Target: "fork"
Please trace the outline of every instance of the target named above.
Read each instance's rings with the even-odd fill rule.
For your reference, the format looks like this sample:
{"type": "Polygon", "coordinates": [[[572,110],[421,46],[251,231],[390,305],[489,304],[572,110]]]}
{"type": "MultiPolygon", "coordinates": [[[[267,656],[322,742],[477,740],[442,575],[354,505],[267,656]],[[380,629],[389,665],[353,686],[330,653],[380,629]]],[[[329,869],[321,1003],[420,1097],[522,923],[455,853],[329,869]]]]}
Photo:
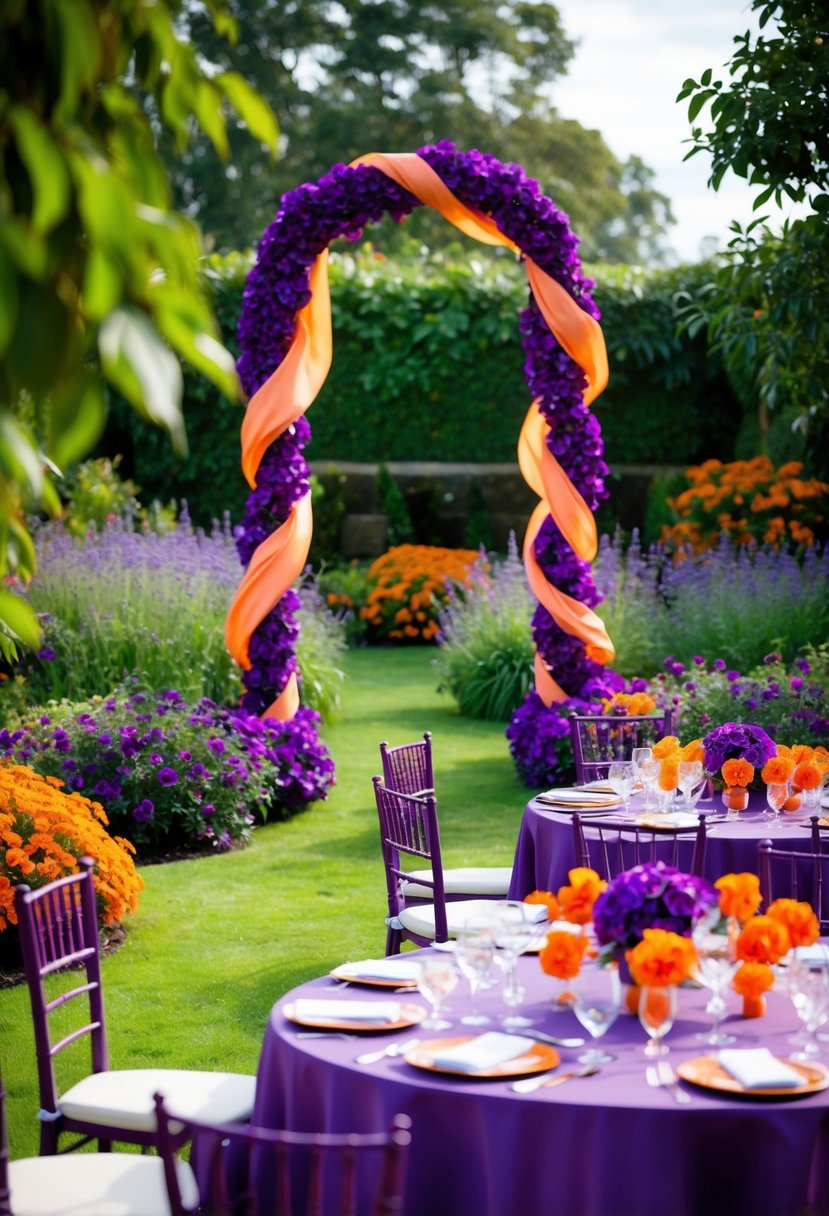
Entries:
{"type": "Polygon", "coordinates": [[[678,1080],[668,1061],[659,1061],[656,1066],[648,1066],[646,1070],[646,1078],[648,1085],[654,1088],[663,1088],[667,1089],[678,1105],[686,1105],[691,1103],[692,1099],[690,1095],[679,1087],[678,1080]]]}
{"type": "Polygon", "coordinates": [[[546,1074],[539,1077],[528,1078],[514,1082],[511,1087],[514,1092],[522,1094],[531,1093],[543,1087],[552,1087],[571,1079],[591,1077],[601,1070],[594,1066],[586,1066],[580,1069],[566,1072],[550,1077],[546,1074]]]}
{"type": "Polygon", "coordinates": [[[414,1038],[399,1042],[393,1043],[381,1049],[359,1055],[355,1058],[355,1062],[361,1064],[375,1063],[384,1058],[391,1058],[399,1056],[413,1049],[420,1043],[419,1039],[414,1038]]]}

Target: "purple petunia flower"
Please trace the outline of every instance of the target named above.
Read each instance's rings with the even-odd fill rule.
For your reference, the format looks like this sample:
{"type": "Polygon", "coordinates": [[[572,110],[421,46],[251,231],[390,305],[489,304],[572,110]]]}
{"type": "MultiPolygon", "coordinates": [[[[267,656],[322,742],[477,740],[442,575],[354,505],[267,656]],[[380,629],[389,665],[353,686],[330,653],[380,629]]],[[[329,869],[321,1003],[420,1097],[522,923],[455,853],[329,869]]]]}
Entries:
{"type": "Polygon", "coordinates": [[[167,787],[177,784],[178,780],[178,775],[176,771],[168,767],[162,767],[157,774],[157,778],[160,784],[167,787]]]}
{"type": "Polygon", "coordinates": [[[148,823],[153,817],[155,809],[154,804],[151,800],[145,798],[133,809],[132,814],[134,820],[139,823],[148,823]]]}

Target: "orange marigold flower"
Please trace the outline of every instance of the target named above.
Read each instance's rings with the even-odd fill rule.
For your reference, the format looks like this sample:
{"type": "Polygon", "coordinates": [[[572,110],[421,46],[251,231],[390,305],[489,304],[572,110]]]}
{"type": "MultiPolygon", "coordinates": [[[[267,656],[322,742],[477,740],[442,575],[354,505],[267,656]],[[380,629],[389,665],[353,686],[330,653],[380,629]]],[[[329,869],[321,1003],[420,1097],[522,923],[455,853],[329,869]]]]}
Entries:
{"type": "Polygon", "coordinates": [[[577,867],[568,871],[569,885],[565,885],[560,888],[557,896],[561,917],[571,923],[584,925],[592,921],[593,905],[598,897],[608,884],[593,870],[586,867],[577,867]]]}
{"type": "Polygon", "coordinates": [[[582,933],[577,934],[563,930],[553,930],[547,934],[546,942],[539,955],[540,966],[545,973],[560,979],[572,979],[579,973],[588,945],[588,938],[582,933]]]}
{"type": "Polygon", "coordinates": [[[545,905],[547,909],[548,920],[552,921],[559,917],[559,909],[558,902],[554,893],[546,891],[536,890],[525,896],[523,902],[528,904],[539,905],[545,905]]]}
{"type": "Polygon", "coordinates": [[[659,774],[658,783],[660,788],[665,791],[671,791],[677,789],[678,777],[679,753],[677,752],[661,760],[659,768],[659,774]]]}
{"type": "Polygon", "coordinates": [[[766,915],[786,928],[792,947],[808,946],[817,941],[820,935],[820,928],[817,916],[809,903],[790,899],[778,899],[769,905],[766,915]]]}
{"type": "Polygon", "coordinates": [[[681,755],[682,760],[692,762],[704,762],[705,753],[701,737],[691,741],[682,748],[681,755]]]}
{"type": "MultiPolygon", "coordinates": [[[[789,753],[796,766],[809,761],[813,758],[813,750],[810,746],[803,744],[797,744],[792,746],[789,753]]],[[[778,747],[778,752],[781,750],[778,747]]]]}
{"type": "Polygon", "coordinates": [[[741,922],[746,922],[757,912],[762,901],[758,875],[748,872],[726,874],[713,883],[719,893],[719,909],[725,917],[735,917],[741,922]]]}
{"type": "Polygon", "coordinates": [[[634,981],[644,987],[664,987],[678,985],[689,977],[696,961],[696,951],[692,941],[688,938],[678,934],[660,929],[645,929],[642,940],[633,948],[626,951],[625,957],[634,981]]]}
{"type": "Polygon", "coordinates": [[[794,762],[790,757],[778,754],[766,762],[761,771],[761,778],[765,784],[787,784],[795,768],[794,762]]]}
{"type": "Polygon", "coordinates": [[[741,960],[775,964],[787,953],[791,946],[791,939],[787,928],[781,921],[768,915],[761,915],[750,918],[737,939],[736,949],[737,957],[741,960]]]}
{"type": "Polygon", "coordinates": [[[680,750],[680,745],[679,740],[676,736],[670,735],[662,738],[653,746],[652,751],[653,757],[660,760],[668,757],[680,750]]]}
{"type": "Polygon", "coordinates": [[[797,765],[792,775],[792,785],[796,790],[811,789],[816,789],[821,785],[823,776],[820,766],[814,760],[810,759],[797,765]]]}
{"type": "Polygon", "coordinates": [[[739,995],[750,998],[755,998],[760,996],[771,988],[774,983],[774,973],[768,964],[755,961],[745,961],[740,965],[732,981],[732,988],[739,995]]]}
{"type": "Polygon", "coordinates": [[[748,786],[753,779],[755,770],[749,762],[742,758],[733,758],[725,761],[722,767],[722,775],[727,785],[748,786]]]}

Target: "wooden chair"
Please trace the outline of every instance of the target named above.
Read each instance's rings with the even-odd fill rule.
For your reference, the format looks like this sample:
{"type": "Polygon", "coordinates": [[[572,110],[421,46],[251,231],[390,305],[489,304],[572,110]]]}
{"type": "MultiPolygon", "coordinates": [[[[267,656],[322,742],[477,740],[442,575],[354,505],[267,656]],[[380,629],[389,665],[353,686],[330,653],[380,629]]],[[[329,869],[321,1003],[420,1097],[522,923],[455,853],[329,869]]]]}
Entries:
{"type": "Polygon", "coordinates": [[[703,872],[706,844],[706,821],[704,815],[699,815],[696,829],[671,825],[652,827],[598,817],[584,820],[577,812],[572,816],[576,865],[594,869],[603,879],[609,880],[622,871],[643,863],[659,860],[700,877],[703,872]]]}
{"type": "MultiPolygon", "coordinates": [[[[392,747],[386,742],[380,742],[384,786],[388,789],[416,797],[435,796],[431,738],[431,733],[426,731],[422,741],[392,747]]],[[[475,898],[503,899],[507,897],[512,875],[511,866],[495,867],[456,867],[444,869],[443,876],[445,897],[451,902],[458,899],[475,898]]],[[[405,894],[409,900],[431,898],[431,891],[421,880],[407,885],[405,894]]],[[[415,878],[429,882],[430,870],[415,872],[415,878]]]]}
{"type": "MultiPolygon", "coordinates": [[[[360,1197],[370,1197],[359,1207],[373,1216],[401,1216],[405,1169],[411,1137],[409,1117],[397,1114],[389,1130],[378,1133],[328,1134],[266,1129],[249,1125],[244,1127],[189,1121],[186,1129],[197,1147],[200,1196],[198,1211],[219,1216],[354,1216],[360,1197]]],[[[167,1112],[162,1094],[155,1095],[159,1150],[168,1183],[171,1216],[184,1216],[194,1210],[181,1194],[176,1167],[176,1150],[180,1142],[179,1123],[167,1112]]]]}
{"type": "MultiPolygon", "coordinates": [[[[48,1157],[20,1158],[10,1162],[3,1082],[0,1075],[0,1216],[114,1216],[146,1216],[150,1213],[165,1216],[170,1212],[164,1166],[160,1158],[126,1153],[83,1153],[48,1157]]],[[[190,1205],[197,1200],[196,1180],[188,1164],[178,1161],[175,1165],[177,1186],[190,1205]]]]}
{"type": "Polygon", "coordinates": [[[631,716],[597,715],[574,715],[569,719],[577,783],[582,784],[606,778],[611,763],[617,760],[629,760],[635,748],[651,745],[671,732],[672,714],[667,710],[664,714],[631,716]]]}
{"type": "Polygon", "coordinates": [[[491,910],[491,903],[485,899],[447,900],[445,889],[435,800],[432,795],[420,797],[388,789],[379,775],[373,778],[380,828],[382,857],[385,869],[388,901],[386,955],[397,954],[404,939],[422,946],[445,941],[455,936],[469,918],[491,910]],[[430,903],[411,903],[412,889],[426,892],[431,899],[430,903]],[[428,869],[411,869],[410,860],[429,862],[428,869]]]}
{"type": "Polygon", "coordinates": [[[800,852],[775,847],[770,839],[758,842],[758,871],[764,908],[779,897],[805,901],[811,904],[819,920],[821,936],[829,933],[829,853],[820,849],[800,852]]]}
{"type": "Polygon", "coordinates": [[[115,1140],[144,1145],[155,1144],[154,1092],[164,1090],[175,1114],[231,1122],[249,1118],[253,1104],[256,1077],[241,1074],[161,1069],[110,1071],[99,954],[99,938],[92,858],[80,858],[80,871],[34,891],[21,884],[14,892],[25,974],[31,1000],[40,1095],[41,1154],[57,1153],[59,1137],[66,1131],[77,1132],[82,1138],[70,1146],[76,1148],[96,1138],[105,1149],[115,1140]],[[54,1061],[68,1046],[87,1038],[91,1051],[91,1072],[62,1092],[58,1087],[54,1061]],[[69,969],[82,974],[64,977],[63,990],[54,994],[54,974],[69,969]],[[60,1031],[53,1027],[54,1015],[60,1016],[60,1031]]]}

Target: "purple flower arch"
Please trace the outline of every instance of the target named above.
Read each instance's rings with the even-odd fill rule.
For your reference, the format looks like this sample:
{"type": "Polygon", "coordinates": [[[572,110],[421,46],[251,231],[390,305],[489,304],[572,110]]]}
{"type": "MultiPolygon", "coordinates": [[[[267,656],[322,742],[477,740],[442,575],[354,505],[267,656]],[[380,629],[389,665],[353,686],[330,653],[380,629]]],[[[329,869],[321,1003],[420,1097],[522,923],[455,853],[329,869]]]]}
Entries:
{"type": "MultiPolygon", "coordinates": [[[[261,238],[257,261],[246,282],[238,330],[241,353],[237,366],[246,395],[252,396],[285,358],[294,335],[297,313],[310,301],[309,271],[317,256],[337,237],[360,239],[363,227],[388,213],[401,222],[419,203],[415,197],[374,166],[335,165],[327,174],[284,195],[278,213],[261,238]]],[[[446,140],[417,152],[463,204],[494,219],[495,225],[593,317],[599,316],[590,294],[593,282],[582,276],[575,237],[565,216],[518,165],[506,164],[480,151],[460,152],[446,140]]],[[[528,694],[506,731],[520,776],[530,785],[548,784],[566,773],[570,761],[568,715],[575,710],[596,710],[600,699],[625,685],[619,676],[589,658],[582,641],[563,631],[540,604],[531,623],[537,649],[569,697],[548,708],[534,691],[528,694]]],[[[592,512],[607,495],[600,425],[583,401],[585,374],[557,342],[532,296],[520,317],[526,381],[550,430],[547,445],[592,512]]],[[[310,438],[309,422],[303,417],[270,444],[261,461],[236,540],[240,560],[246,567],[259,545],[287,519],[293,504],[308,492],[308,467],[302,453],[310,438]]],[[[247,649],[251,667],[243,673],[245,708],[261,715],[297,670],[295,653],[297,596],[289,590],[253,632],[247,649]]],[[[535,540],[536,559],[548,580],[561,591],[592,608],[601,598],[592,581],[589,564],[577,557],[549,516],[535,540]]]]}

